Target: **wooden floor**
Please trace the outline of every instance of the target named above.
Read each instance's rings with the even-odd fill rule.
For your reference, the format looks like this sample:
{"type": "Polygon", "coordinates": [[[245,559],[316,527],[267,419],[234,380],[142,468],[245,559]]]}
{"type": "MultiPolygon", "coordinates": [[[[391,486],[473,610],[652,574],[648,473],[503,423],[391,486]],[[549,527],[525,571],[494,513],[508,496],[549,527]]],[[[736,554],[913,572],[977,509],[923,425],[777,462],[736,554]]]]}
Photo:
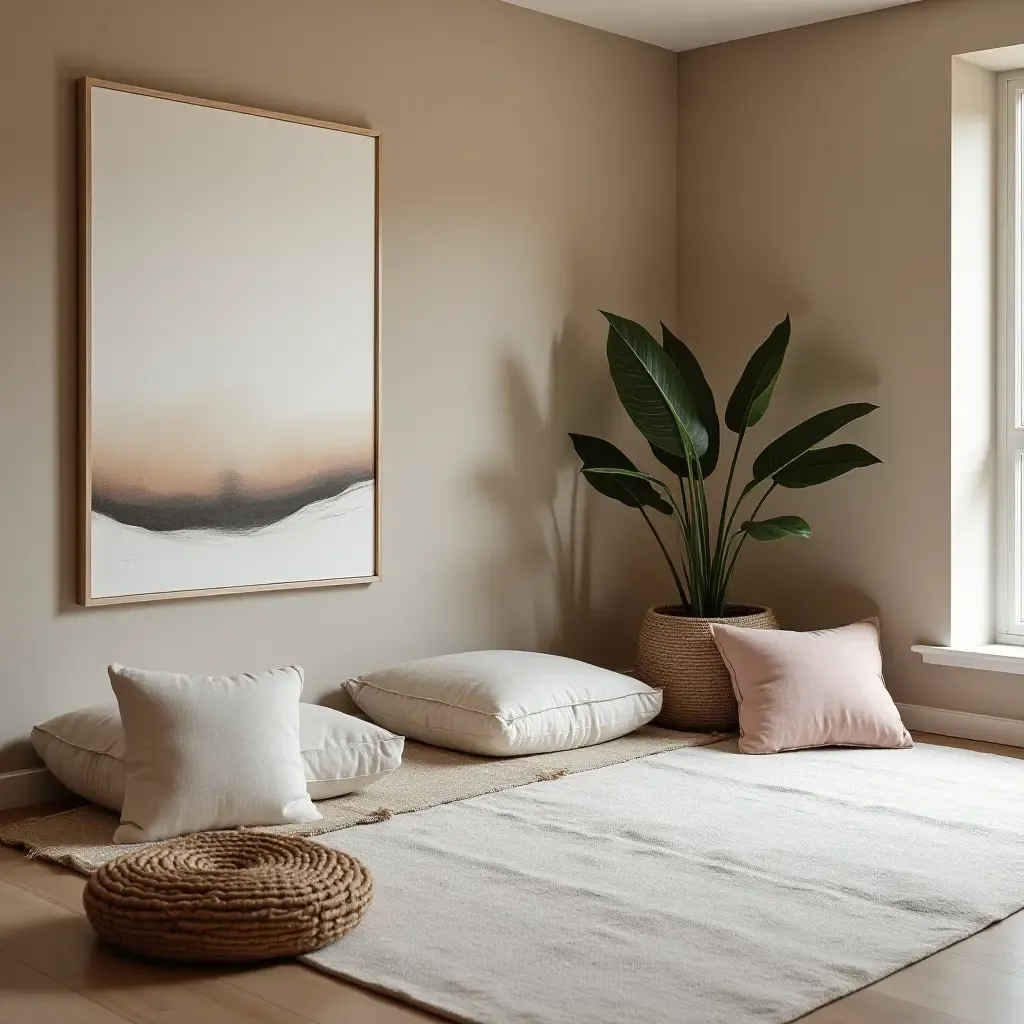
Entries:
{"type": "MultiPolygon", "coordinates": [[[[120,958],[96,942],[80,906],[83,877],[0,847],[0,1023],[5,1024],[269,1024],[405,1024],[438,1019],[295,963],[242,970],[165,969],[120,958]]],[[[974,937],[802,1019],[803,1024],[1024,1024],[1024,911],[974,937]]],[[[1024,757],[1024,750],[921,735],[917,739],[1024,757]]],[[[38,808],[0,814],[4,822],[39,812],[38,808]]]]}

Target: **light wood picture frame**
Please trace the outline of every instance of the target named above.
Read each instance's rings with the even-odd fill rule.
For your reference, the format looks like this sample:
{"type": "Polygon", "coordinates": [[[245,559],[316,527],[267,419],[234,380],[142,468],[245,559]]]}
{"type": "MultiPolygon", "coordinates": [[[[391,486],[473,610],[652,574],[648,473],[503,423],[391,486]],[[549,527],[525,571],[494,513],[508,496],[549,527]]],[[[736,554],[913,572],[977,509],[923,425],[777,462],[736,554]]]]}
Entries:
{"type": "Polygon", "coordinates": [[[91,606],[225,594],[371,583],[380,578],[381,137],[377,131],[87,77],[80,81],[80,604],[91,606]]]}

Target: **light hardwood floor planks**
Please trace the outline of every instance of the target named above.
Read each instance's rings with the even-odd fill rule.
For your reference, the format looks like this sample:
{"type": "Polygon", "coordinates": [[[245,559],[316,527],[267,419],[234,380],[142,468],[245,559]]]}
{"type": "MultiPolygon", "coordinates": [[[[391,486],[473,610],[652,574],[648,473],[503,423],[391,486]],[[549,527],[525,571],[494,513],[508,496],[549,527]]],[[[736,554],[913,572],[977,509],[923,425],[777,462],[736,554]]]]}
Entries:
{"type": "Polygon", "coordinates": [[[83,914],[82,895],[84,879],[78,874],[43,861],[27,859],[21,852],[5,847],[0,847],[0,880],[55,903],[74,913],[83,914]]]}
{"type": "MultiPolygon", "coordinates": [[[[80,905],[83,879],[72,872],[25,858],[16,851],[0,849],[0,1024],[374,1024],[413,1024],[439,1018],[292,962],[244,969],[174,969],[122,959],[96,942],[80,905]]],[[[1023,912],[951,948],[802,1018],[800,1024],[1021,1024],[1024,1020],[1024,916],[1023,912]]],[[[920,735],[916,739],[1024,758],[1022,749],[920,735]]],[[[53,808],[0,812],[0,821],[50,812],[53,808]]]]}
{"type": "Polygon", "coordinates": [[[878,992],[872,987],[831,1004],[801,1019],[801,1023],[820,1024],[966,1024],[962,1018],[878,992]]]}
{"type": "Polygon", "coordinates": [[[125,1024],[127,1020],[0,951],[0,1021],[21,1024],[125,1024]]]}
{"type": "Polygon", "coordinates": [[[287,1007],[309,1018],[317,1024],[414,1024],[426,1021],[437,1024],[437,1017],[297,963],[284,963],[237,974],[225,979],[229,983],[277,1004],[287,1007]]]}
{"type": "MultiPolygon", "coordinates": [[[[85,916],[10,883],[0,881],[0,952],[110,1011],[112,1015],[139,1024],[203,1024],[222,1021],[226,1024],[308,1024],[309,1019],[229,984],[220,975],[227,973],[215,970],[167,968],[117,957],[96,942],[85,916]]],[[[11,1024],[20,1020],[14,1015],[11,1024]]]]}

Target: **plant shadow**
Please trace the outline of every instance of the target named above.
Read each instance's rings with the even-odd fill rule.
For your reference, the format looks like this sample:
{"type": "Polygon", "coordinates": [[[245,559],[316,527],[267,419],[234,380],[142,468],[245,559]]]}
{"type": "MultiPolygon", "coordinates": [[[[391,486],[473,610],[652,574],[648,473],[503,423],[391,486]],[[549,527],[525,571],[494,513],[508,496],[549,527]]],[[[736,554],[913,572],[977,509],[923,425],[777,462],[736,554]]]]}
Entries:
{"type": "Polygon", "coordinates": [[[506,643],[622,667],[625,646],[634,640],[625,587],[618,587],[610,602],[595,606],[595,556],[601,556],[600,572],[613,571],[621,560],[623,574],[629,574],[629,549],[595,548],[595,511],[578,474],[578,464],[567,433],[574,428],[602,433],[612,425],[617,406],[607,376],[603,346],[570,315],[551,342],[545,374],[539,384],[522,357],[510,348],[500,365],[500,388],[503,396],[508,458],[502,464],[481,469],[474,478],[478,491],[499,515],[503,537],[493,560],[481,567],[482,582],[501,617],[496,629],[506,643]]]}

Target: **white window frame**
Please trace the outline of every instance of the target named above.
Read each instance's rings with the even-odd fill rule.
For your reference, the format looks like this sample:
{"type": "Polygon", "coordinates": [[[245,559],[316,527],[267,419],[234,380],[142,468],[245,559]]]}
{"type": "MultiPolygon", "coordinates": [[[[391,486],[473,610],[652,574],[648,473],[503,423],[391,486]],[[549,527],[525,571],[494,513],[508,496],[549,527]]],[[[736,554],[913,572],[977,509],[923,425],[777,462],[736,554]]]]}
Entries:
{"type": "Polygon", "coordinates": [[[999,131],[997,235],[997,402],[998,432],[997,511],[999,522],[997,532],[998,642],[1024,645],[1024,158],[1024,70],[999,75],[1000,127],[999,131]]]}

